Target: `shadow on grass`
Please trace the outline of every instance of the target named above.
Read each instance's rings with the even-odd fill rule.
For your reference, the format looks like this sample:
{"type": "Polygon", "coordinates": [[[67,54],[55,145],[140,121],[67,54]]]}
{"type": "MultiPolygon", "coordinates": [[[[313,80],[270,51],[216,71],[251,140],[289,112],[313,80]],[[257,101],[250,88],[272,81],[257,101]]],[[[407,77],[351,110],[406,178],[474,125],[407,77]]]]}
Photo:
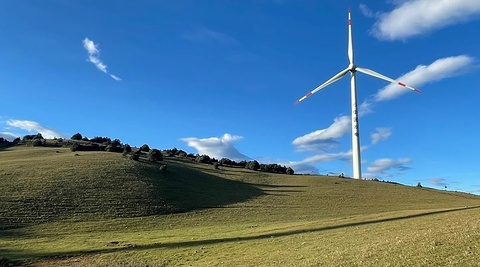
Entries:
{"type": "Polygon", "coordinates": [[[302,230],[296,230],[280,232],[258,235],[211,239],[164,243],[157,243],[149,245],[136,245],[114,248],[95,250],[86,250],[67,253],[53,253],[46,255],[30,255],[32,256],[36,256],[44,258],[56,258],[71,257],[89,254],[99,254],[116,252],[124,250],[147,250],[161,248],[176,248],[197,246],[212,245],[223,243],[266,239],[278,237],[282,237],[308,233],[312,233],[339,229],[359,226],[375,224],[402,220],[418,218],[433,215],[442,214],[480,208],[480,206],[474,206],[472,207],[468,207],[444,210],[397,217],[374,220],[336,225],[302,230]]]}
{"type": "MultiPolygon", "coordinates": [[[[56,176],[48,176],[42,177],[45,182],[34,184],[38,179],[34,179],[27,185],[20,187],[14,183],[6,184],[0,191],[5,193],[0,199],[0,237],[10,234],[1,230],[18,229],[29,225],[68,219],[74,217],[78,220],[93,220],[115,218],[128,218],[185,212],[209,208],[221,207],[246,201],[267,194],[262,189],[252,184],[226,179],[174,162],[151,162],[142,160],[141,162],[122,162],[110,165],[91,165],[92,170],[79,171],[72,175],[63,177],[63,171],[56,176]],[[21,188],[21,197],[11,194],[21,188]],[[167,164],[167,171],[160,170],[160,166],[167,164]],[[32,195],[33,189],[39,192],[32,195]]],[[[76,161],[81,168],[89,169],[88,157],[77,157],[76,161]]],[[[44,164],[55,164],[47,162],[44,164]]],[[[21,230],[16,233],[21,234],[21,230]]]]}
{"type": "Polygon", "coordinates": [[[171,212],[185,212],[194,210],[226,206],[231,204],[243,202],[267,194],[262,189],[252,184],[226,179],[207,173],[173,162],[167,162],[168,170],[160,173],[156,170],[164,163],[148,163],[143,165],[144,177],[152,177],[152,183],[154,186],[154,193],[159,195],[159,200],[171,207],[171,212]]]}
{"type": "Polygon", "coordinates": [[[200,240],[180,242],[176,242],[161,244],[138,246],[137,249],[149,249],[163,247],[183,247],[207,245],[232,242],[255,240],[266,239],[274,237],[281,237],[307,233],[311,233],[359,226],[382,223],[416,218],[447,213],[480,208],[480,206],[475,206],[473,207],[468,207],[444,210],[431,212],[427,212],[418,214],[382,219],[351,223],[336,225],[310,229],[287,231],[267,234],[251,236],[227,238],[200,240]]]}

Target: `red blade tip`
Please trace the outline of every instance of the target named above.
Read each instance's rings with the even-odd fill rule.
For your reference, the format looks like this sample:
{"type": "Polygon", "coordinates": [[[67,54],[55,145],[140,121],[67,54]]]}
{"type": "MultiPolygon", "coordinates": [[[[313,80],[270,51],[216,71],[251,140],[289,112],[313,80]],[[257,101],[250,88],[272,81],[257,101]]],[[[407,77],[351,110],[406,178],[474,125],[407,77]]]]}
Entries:
{"type": "Polygon", "coordinates": [[[421,93],[421,91],[417,89],[414,89],[415,92],[420,93],[421,93]]]}
{"type": "Polygon", "coordinates": [[[296,105],[301,102],[298,100],[293,104],[296,105]]]}

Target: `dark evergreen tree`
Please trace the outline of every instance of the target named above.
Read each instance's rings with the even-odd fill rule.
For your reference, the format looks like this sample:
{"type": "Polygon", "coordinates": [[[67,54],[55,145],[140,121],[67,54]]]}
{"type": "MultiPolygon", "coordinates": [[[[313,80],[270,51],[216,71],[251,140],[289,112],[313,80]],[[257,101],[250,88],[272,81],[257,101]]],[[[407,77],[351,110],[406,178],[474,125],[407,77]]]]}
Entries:
{"type": "Polygon", "coordinates": [[[77,134],[72,135],[71,140],[82,140],[83,136],[79,133],[75,133],[77,134]]]}
{"type": "Polygon", "coordinates": [[[145,144],[140,147],[140,151],[149,152],[150,150],[149,146],[146,144],[145,144]]]}
{"type": "Polygon", "coordinates": [[[194,160],[198,163],[203,163],[210,164],[212,163],[211,158],[207,155],[197,155],[196,159],[194,160]]]}
{"type": "Polygon", "coordinates": [[[245,168],[253,170],[258,170],[260,167],[260,163],[259,165],[258,161],[254,160],[255,161],[251,161],[247,162],[246,166],[245,168]]]}
{"type": "Polygon", "coordinates": [[[163,156],[160,150],[156,149],[150,149],[147,155],[148,160],[153,161],[161,161],[163,160],[163,156]]]}

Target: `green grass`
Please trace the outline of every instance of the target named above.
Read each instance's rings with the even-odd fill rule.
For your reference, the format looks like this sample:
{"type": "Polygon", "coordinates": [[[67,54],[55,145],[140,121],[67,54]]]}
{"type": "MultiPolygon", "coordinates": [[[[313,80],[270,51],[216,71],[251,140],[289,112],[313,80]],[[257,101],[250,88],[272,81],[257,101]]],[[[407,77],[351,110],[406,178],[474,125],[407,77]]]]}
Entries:
{"type": "Polygon", "coordinates": [[[336,178],[332,177],[270,174],[242,169],[221,167],[217,170],[208,165],[198,164],[175,158],[166,158],[162,164],[168,165],[167,172],[159,171],[160,164],[127,160],[117,153],[95,152],[77,152],[79,157],[67,149],[17,147],[0,151],[0,230],[0,258],[42,266],[60,265],[79,266],[173,266],[183,265],[204,266],[420,266],[474,266],[478,261],[480,241],[480,196],[379,182],[336,178]]]}

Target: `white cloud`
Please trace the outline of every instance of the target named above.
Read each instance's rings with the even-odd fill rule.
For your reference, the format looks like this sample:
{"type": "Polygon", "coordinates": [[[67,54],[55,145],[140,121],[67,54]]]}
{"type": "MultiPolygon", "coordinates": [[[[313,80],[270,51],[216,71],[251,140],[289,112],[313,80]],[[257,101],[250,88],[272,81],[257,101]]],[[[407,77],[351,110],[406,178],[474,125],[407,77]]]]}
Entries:
{"type": "Polygon", "coordinates": [[[122,81],[120,80],[122,79],[112,74],[109,75],[114,79],[118,81],[122,81]]]}
{"type": "Polygon", "coordinates": [[[339,159],[342,159],[348,161],[352,157],[352,153],[353,152],[349,151],[347,152],[329,153],[325,153],[308,157],[302,160],[300,163],[307,163],[311,164],[318,163],[327,162],[339,159]]]}
{"type": "MultiPolygon", "coordinates": [[[[447,78],[457,76],[466,72],[474,63],[474,59],[466,55],[462,55],[458,56],[450,57],[439,59],[427,66],[423,65],[419,65],[415,69],[396,79],[412,86],[418,87],[428,83],[438,81],[447,78]]],[[[375,96],[375,100],[378,102],[392,99],[410,91],[395,84],[390,84],[379,91],[375,96]]]]}
{"type": "Polygon", "coordinates": [[[107,66],[96,57],[91,55],[89,57],[89,61],[95,65],[98,69],[105,73],[107,73],[107,66]]]}
{"type": "Polygon", "coordinates": [[[480,1],[476,0],[412,0],[397,2],[394,10],[388,13],[383,13],[378,16],[378,20],[371,29],[371,33],[377,38],[383,40],[404,40],[410,37],[426,34],[448,26],[466,22],[480,18],[480,1]]]}
{"type": "Polygon", "coordinates": [[[380,142],[380,141],[384,141],[388,139],[391,136],[392,132],[391,128],[379,127],[375,129],[377,131],[375,132],[370,134],[372,144],[374,145],[380,142]]]}
{"type": "Polygon", "coordinates": [[[434,186],[439,186],[443,187],[447,186],[446,180],[443,178],[436,177],[434,178],[430,178],[426,179],[428,183],[434,186]]]}
{"type": "Polygon", "coordinates": [[[391,169],[403,172],[407,170],[411,168],[408,167],[404,165],[409,164],[413,161],[409,158],[401,158],[397,160],[395,160],[387,158],[382,158],[384,159],[379,159],[374,162],[368,166],[367,171],[369,174],[367,175],[393,176],[386,171],[393,170],[391,169]]]}
{"type": "Polygon", "coordinates": [[[284,164],[285,165],[292,168],[296,174],[319,174],[319,169],[313,164],[304,163],[300,162],[292,162],[294,163],[284,164]]]}
{"type": "MultiPolygon", "coordinates": [[[[319,174],[319,169],[315,165],[315,164],[333,161],[336,160],[342,160],[347,162],[351,162],[352,158],[352,150],[346,152],[330,153],[324,153],[308,157],[300,161],[285,163],[284,165],[294,168],[295,173],[305,173],[312,174],[312,173],[319,174]]],[[[362,151],[368,147],[361,147],[362,151]]]]}
{"type": "Polygon", "coordinates": [[[219,159],[224,158],[228,158],[236,161],[247,160],[250,158],[242,154],[233,146],[233,142],[241,139],[244,137],[231,135],[226,133],[221,137],[214,137],[201,139],[194,137],[186,138],[182,138],[179,140],[186,142],[188,146],[193,148],[197,150],[198,154],[205,155],[219,159]]]}
{"type": "MultiPolygon", "coordinates": [[[[438,81],[463,74],[469,70],[474,66],[475,60],[474,58],[466,55],[461,55],[459,56],[455,56],[438,59],[429,65],[418,65],[415,69],[396,79],[412,86],[419,87],[425,84],[438,81]]],[[[367,98],[359,107],[359,117],[372,112],[372,109],[375,103],[393,99],[411,91],[395,84],[390,84],[379,90],[379,91],[375,94],[367,98]]]]}
{"type": "Polygon", "coordinates": [[[372,18],[376,16],[376,15],[369,7],[364,4],[360,4],[359,7],[363,15],[369,18],[372,18]]]}
{"type": "Polygon", "coordinates": [[[41,133],[44,138],[51,139],[56,137],[58,138],[62,138],[66,137],[57,131],[49,127],[39,124],[38,122],[25,120],[7,120],[6,124],[13,127],[25,130],[31,133],[41,133]]]}
{"type": "Polygon", "coordinates": [[[110,77],[111,77],[117,81],[118,81],[122,80],[120,78],[112,74],[109,74],[107,70],[107,65],[106,65],[100,60],[99,55],[100,57],[100,52],[97,45],[92,41],[88,38],[83,39],[83,44],[84,48],[88,51],[89,57],[88,61],[92,63],[101,71],[110,75],[110,77]]]}
{"type": "Polygon", "coordinates": [[[19,137],[19,136],[13,133],[9,132],[0,132],[0,137],[2,137],[7,140],[9,141],[13,141],[15,138],[19,137]]]}
{"type": "Polygon", "coordinates": [[[206,42],[206,43],[214,41],[224,45],[236,45],[240,43],[235,39],[223,33],[206,28],[200,28],[193,31],[186,33],[184,33],[181,37],[189,41],[200,42],[206,42]]]}
{"type": "Polygon", "coordinates": [[[296,152],[313,151],[323,151],[327,148],[332,148],[339,149],[339,143],[335,139],[339,138],[343,136],[347,133],[351,131],[351,118],[348,116],[342,116],[334,119],[334,122],[328,128],[319,130],[313,132],[297,138],[292,142],[297,147],[296,152]]]}

